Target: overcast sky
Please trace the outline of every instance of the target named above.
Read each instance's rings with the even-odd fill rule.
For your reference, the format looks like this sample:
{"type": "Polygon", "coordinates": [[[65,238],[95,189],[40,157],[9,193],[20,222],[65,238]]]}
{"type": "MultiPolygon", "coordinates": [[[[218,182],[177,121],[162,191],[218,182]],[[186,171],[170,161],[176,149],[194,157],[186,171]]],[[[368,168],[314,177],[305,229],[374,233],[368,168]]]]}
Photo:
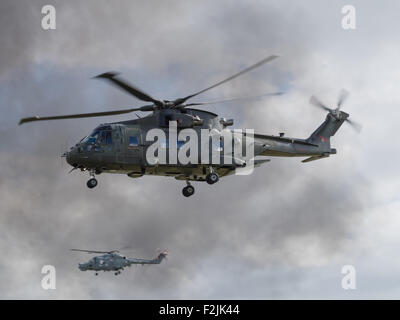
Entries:
{"type": "Polygon", "coordinates": [[[210,298],[302,299],[317,298],[400,298],[400,259],[398,255],[400,222],[398,126],[400,97],[397,87],[400,82],[399,1],[227,1],[155,1],[107,0],[62,1],[2,0],[0,4],[0,218],[0,298],[56,299],[165,298],[205,299],[210,298]],[[236,128],[254,128],[256,132],[306,138],[325,118],[325,113],[307,104],[312,93],[333,106],[342,87],[352,92],[343,109],[364,126],[360,135],[345,124],[330,141],[339,154],[316,162],[302,163],[299,158],[274,158],[250,176],[229,176],[213,186],[196,182],[196,194],[189,199],[180,195],[184,183],[171,178],[147,177],[131,179],[124,175],[100,175],[98,187],[90,191],[85,185],[89,175],[76,171],[68,175],[69,167],[59,155],[87,134],[98,124],[130,118],[134,115],[16,125],[20,118],[35,115],[53,115],[99,111],[142,106],[140,102],[104,82],[89,79],[103,71],[119,71],[133,83],[158,98],[172,99],[193,93],[271,54],[280,55],[279,59],[225,85],[199,96],[196,101],[207,101],[284,90],[283,96],[212,106],[207,109],[227,118],[234,118],[236,128]],[[113,273],[101,273],[98,277],[77,268],[78,263],[90,259],[90,255],[69,252],[69,247],[109,250],[127,246],[135,248],[126,255],[143,258],[155,256],[157,248],[169,248],[169,260],[161,265],[126,269],[116,278],[113,273]],[[342,290],[341,267],[350,264],[357,269],[357,290],[342,290]],[[341,7],[351,3],[356,9],[356,30],[343,30],[341,7]],[[56,8],[56,30],[43,30],[41,8],[50,3],[56,8]],[[56,290],[43,290],[41,268],[49,264],[56,267],[56,290]]]}

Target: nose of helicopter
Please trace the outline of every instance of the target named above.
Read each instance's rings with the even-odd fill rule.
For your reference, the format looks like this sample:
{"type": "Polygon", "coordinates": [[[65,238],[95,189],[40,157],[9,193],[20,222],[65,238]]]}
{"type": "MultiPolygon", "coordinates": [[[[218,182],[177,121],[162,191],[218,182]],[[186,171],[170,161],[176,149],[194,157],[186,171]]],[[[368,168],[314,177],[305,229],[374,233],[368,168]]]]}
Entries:
{"type": "Polygon", "coordinates": [[[89,268],[88,267],[86,263],[79,263],[79,266],[78,266],[81,271],[85,271],[89,268]]]}
{"type": "Polygon", "coordinates": [[[74,167],[76,166],[76,164],[77,158],[76,160],[77,155],[77,151],[76,147],[71,147],[70,150],[65,152],[62,156],[63,157],[65,157],[66,162],[70,165],[74,167]]]}
{"type": "Polygon", "coordinates": [[[65,152],[63,156],[65,156],[65,159],[68,164],[72,166],[72,158],[71,151],[67,152],[65,152]]]}

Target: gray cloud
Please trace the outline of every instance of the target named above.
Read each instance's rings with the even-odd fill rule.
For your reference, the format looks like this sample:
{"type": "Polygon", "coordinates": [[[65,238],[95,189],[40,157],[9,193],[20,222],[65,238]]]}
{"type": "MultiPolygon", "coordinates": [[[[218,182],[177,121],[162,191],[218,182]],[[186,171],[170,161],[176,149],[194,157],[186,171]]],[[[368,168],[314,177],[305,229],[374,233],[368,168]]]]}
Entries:
{"type": "MultiPolygon", "coordinates": [[[[225,2],[217,6],[214,2],[154,1],[141,2],[119,1],[113,2],[87,1],[27,1],[1,2],[0,32],[7,49],[0,54],[0,84],[1,117],[0,174],[0,245],[7,258],[0,261],[0,297],[7,298],[270,298],[317,296],[324,290],[324,276],[331,285],[335,267],[349,245],[371,204],[377,202],[371,180],[362,168],[368,167],[374,176],[378,171],[362,159],[370,155],[363,138],[358,138],[347,128],[341,129],[332,141],[339,151],[337,156],[307,165],[302,165],[298,159],[274,159],[251,176],[228,177],[215,185],[197,184],[195,197],[186,200],[179,194],[183,184],[173,179],[149,177],[133,180],[125,176],[101,175],[97,189],[88,190],[85,185],[87,177],[76,172],[69,174],[59,157],[64,147],[78,140],[100,122],[115,121],[125,117],[29,124],[17,128],[18,118],[35,114],[57,114],[103,110],[141,104],[117,90],[89,77],[107,70],[122,70],[126,78],[156,96],[171,98],[195,91],[268,54],[281,53],[280,60],[201,98],[205,100],[223,97],[257,94],[282,88],[288,91],[285,96],[209,108],[225,116],[235,118],[239,127],[252,127],[264,133],[274,133],[284,130],[290,135],[303,137],[309,134],[322,122],[324,115],[306,105],[309,94],[319,93],[331,103],[342,85],[356,90],[350,109],[368,122],[372,117],[362,110],[363,94],[370,91],[372,84],[359,82],[363,75],[361,62],[372,62],[375,54],[363,51],[371,43],[362,30],[356,31],[357,47],[342,52],[352,41],[352,36],[344,35],[339,23],[341,3],[299,5],[292,2],[225,2]],[[157,266],[127,270],[118,278],[109,273],[97,278],[76,269],[77,264],[90,256],[69,253],[68,248],[114,249],[130,245],[135,249],[127,254],[143,257],[154,256],[156,248],[169,248],[170,257],[167,263],[157,266]],[[58,283],[56,292],[46,292],[40,288],[40,270],[43,264],[56,265],[58,283]],[[57,10],[57,31],[43,31],[40,27],[40,7],[53,2],[57,10]],[[308,288],[307,283],[316,267],[319,274],[317,288],[308,288]],[[349,65],[360,74],[344,72],[349,65]]],[[[356,3],[362,12],[370,13],[375,6],[356,3]]],[[[373,133],[367,131],[362,137],[371,137],[373,133]]],[[[384,40],[372,33],[379,43],[384,40]]]]}

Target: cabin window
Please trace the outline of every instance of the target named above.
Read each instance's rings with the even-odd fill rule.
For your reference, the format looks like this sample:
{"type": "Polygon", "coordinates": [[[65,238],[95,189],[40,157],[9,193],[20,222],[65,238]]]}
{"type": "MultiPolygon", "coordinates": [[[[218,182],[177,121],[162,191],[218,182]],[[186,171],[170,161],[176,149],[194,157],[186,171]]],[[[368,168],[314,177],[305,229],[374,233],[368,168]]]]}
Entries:
{"type": "Polygon", "coordinates": [[[185,143],[187,141],[183,141],[179,140],[177,142],[177,147],[178,149],[182,147],[185,143]]]}
{"type": "Polygon", "coordinates": [[[105,145],[110,144],[112,144],[112,136],[111,131],[100,131],[98,135],[97,142],[99,144],[105,145]]]}
{"type": "MultiPolygon", "coordinates": [[[[167,139],[161,142],[161,147],[165,149],[169,149],[169,140],[167,139]]],[[[176,145],[177,149],[181,148],[186,142],[187,141],[178,140],[177,141],[176,145]]]]}
{"type": "Polygon", "coordinates": [[[165,149],[168,149],[169,147],[169,140],[167,139],[161,142],[161,147],[165,149]]]}
{"type": "Polygon", "coordinates": [[[139,145],[139,140],[137,136],[130,136],[129,139],[129,147],[138,147],[139,145]]]}
{"type": "Polygon", "coordinates": [[[216,141],[215,142],[213,138],[212,141],[212,146],[213,150],[219,152],[223,151],[223,145],[224,143],[222,139],[220,137],[220,139],[216,141]]]}
{"type": "Polygon", "coordinates": [[[110,126],[102,126],[104,127],[97,128],[88,136],[86,138],[82,139],[82,143],[95,144],[109,145],[112,144],[112,131],[110,126]]]}

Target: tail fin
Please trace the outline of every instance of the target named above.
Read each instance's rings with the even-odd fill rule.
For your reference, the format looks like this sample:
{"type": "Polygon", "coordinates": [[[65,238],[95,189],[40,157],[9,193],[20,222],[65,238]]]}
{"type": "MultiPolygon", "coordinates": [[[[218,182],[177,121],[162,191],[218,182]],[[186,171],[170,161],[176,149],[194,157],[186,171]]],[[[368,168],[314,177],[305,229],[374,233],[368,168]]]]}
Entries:
{"type": "Polygon", "coordinates": [[[349,117],[349,114],[342,111],[338,111],[339,114],[337,116],[332,114],[331,112],[327,114],[325,121],[316,129],[306,141],[315,144],[319,145],[322,149],[328,153],[331,153],[330,142],[330,137],[335,135],[337,131],[341,126],[345,120],[349,117]]]}
{"type": "Polygon", "coordinates": [[[164,252],[159,253],[157,257],[154,260],[156,264],[160,264],[162,261],[162,260],[166,258],[168,254],[168,251],[166,250],[162,251],[164,252]]]}

